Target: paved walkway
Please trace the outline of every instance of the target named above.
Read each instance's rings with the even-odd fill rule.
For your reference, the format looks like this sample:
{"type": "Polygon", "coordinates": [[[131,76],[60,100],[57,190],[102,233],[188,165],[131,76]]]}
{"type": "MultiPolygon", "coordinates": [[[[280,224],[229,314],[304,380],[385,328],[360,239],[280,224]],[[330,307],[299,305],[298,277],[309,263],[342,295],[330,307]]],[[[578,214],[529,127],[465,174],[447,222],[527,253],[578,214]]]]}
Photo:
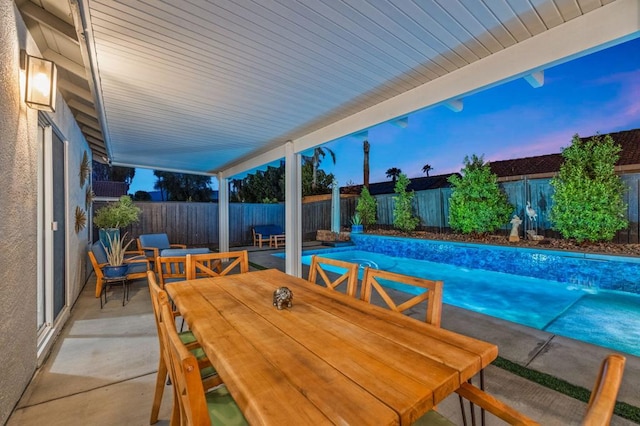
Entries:
{"type": "MultiPolygon", "coordinates": [[[[123,307],[120,302],[121,287],[111,288],[109,301],[101,311],[98,298],[93,297],[94,283],[90,281],[73,307],[70,321],[66,325],[51,354],[34,378],[8,422],[8,426],[23,425],[147,425],[152,401],[158,360],[158,349],[156,332],[146,281],[139,281],[132,285],[130,301],[123,307]]],[[[442,327],[495,343],[499,346],[501,356],[517,363],[564,379],[572,383],[591,389],[600,362],[609,350],[445,305],[442,327]]],[[[578,424],[585,410],[586,404],[521,378],[491,365],[486,371],[486,387],[489,392],[545,425],[565,425],[578,424]]],[[[640,358],[629,356],[619,399],[640,407],[640,358]]],[[[271,255],[274,250],[251,250],[249,261],[267,267],[284,268],[284,260],[271,255]]],[[[457,396],[452,396],[438,406],[438,410],[461,425],[457,396]]],[[[168,425],[171,406],[171,389],[166,388],[158,425],[168,425]]],[[[630,425],[634,423],[615,417],[612,425],[630,425]]],[[[500,423],[489,417],[489,425],[500,423]]]]}

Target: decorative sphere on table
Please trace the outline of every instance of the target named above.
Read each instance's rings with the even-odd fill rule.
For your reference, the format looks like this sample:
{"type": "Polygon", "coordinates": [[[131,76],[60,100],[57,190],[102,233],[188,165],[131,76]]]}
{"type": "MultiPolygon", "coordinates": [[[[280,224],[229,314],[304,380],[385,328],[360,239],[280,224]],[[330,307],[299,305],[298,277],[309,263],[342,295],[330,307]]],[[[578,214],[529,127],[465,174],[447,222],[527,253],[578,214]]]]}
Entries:
{"type": "Polygon", "coordinates": [[[289,288],[285,287],[280,287],[274,291],[273,296],[273,305],[279,310],[283,309],[283,307],[291,308],[292,304],[293,294],[289,288]]]}

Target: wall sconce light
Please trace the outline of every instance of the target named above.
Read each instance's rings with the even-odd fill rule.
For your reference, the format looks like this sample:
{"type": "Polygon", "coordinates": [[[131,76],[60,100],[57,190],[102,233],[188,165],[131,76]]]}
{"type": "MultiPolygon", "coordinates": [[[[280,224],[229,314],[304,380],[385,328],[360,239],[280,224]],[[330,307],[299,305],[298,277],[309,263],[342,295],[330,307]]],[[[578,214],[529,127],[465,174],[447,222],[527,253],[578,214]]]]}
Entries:
{"type": "Polygon", "coordinates": [[[29,107],[40,110],[55,112],[56,97],[57,89],[57,68],[54,62],[45,59],[28,55],[23,49],[21,55],[22,62],[26,71],[26,79],[25,102],[29,107]]]}

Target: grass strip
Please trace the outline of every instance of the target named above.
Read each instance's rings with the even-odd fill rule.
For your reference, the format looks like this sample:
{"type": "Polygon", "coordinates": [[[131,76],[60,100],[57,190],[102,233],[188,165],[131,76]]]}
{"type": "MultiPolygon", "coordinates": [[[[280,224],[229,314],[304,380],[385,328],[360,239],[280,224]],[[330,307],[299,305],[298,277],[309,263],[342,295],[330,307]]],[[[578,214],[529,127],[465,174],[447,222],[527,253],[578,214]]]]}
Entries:
{"type": "MultiPolygon", "coordinates": [[[[551,389],[579,400],[588,403],[590,397],[591,391],[582,387],[577,386],[548,374],[527,368],[499,356],[492,364],[502,369],[551,389]]],[[[617,401],[614,410],[614,414],[634,422],[640,424],[640,408],[634,406],[623,402],[617,401]]]]}
{"type": "Polygon", "coordinates": [[[258,270],[265,270],[270,268],[268,268],[250,261],[249,262],[250,267],[252,267],[258,270]]]}

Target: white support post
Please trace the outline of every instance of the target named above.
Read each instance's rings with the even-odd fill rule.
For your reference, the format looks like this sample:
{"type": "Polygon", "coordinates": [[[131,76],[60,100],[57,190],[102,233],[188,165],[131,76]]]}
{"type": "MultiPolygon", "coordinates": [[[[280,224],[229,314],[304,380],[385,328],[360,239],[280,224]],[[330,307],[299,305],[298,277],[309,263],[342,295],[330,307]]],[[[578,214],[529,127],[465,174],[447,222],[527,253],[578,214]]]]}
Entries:
{"type": "Polygon", "coordinates": [[[222,173],[218,173],[217,177],[219,186],[218,200],[219,228],[219,252],[229,252],[229,183],[228,179],[223,177],[222,173]]]}
{"type": "Polygon", "coordinates": [[[285,144],[285,233],[286,237],[285,254],[285,272],[293,276],[301,277],[302,273],[301,259],[302,247],[301,224],[301,155],[295,153],[293,143],[290,141],[285,144]]]}

